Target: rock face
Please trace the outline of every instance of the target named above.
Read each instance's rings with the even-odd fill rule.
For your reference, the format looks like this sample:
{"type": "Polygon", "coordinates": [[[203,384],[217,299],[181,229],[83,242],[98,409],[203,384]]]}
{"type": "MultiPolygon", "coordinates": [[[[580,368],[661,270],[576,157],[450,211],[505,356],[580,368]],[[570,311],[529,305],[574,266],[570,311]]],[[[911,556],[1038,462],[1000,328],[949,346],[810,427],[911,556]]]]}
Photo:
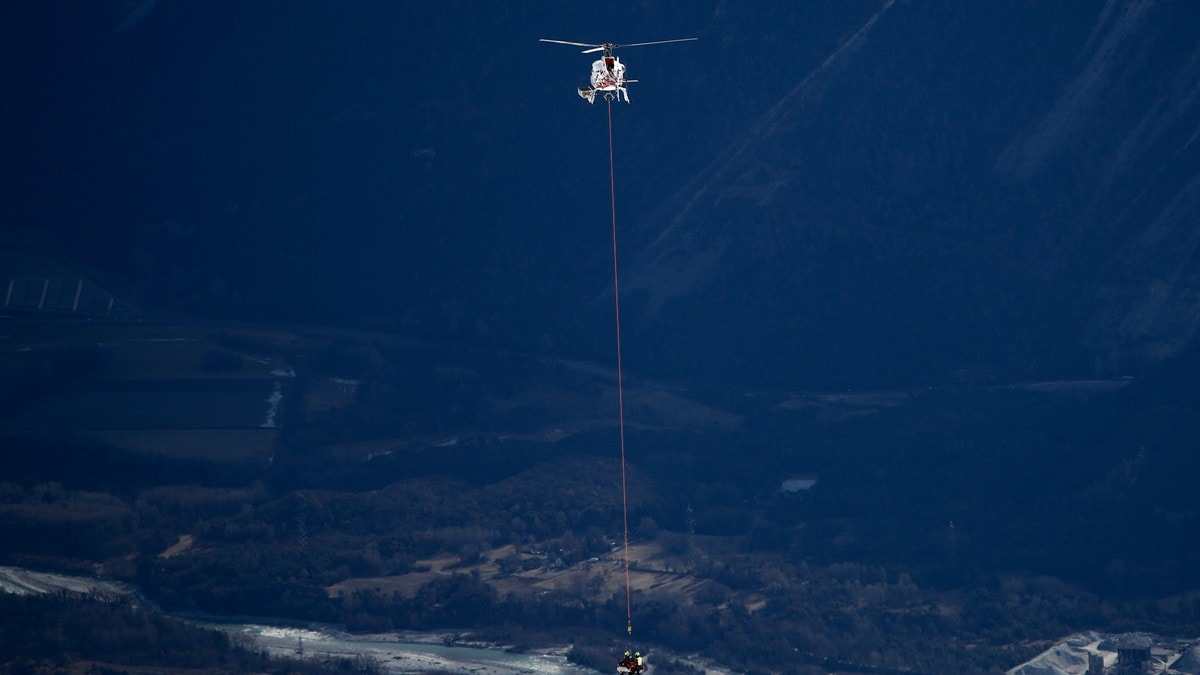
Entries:
{"type": "Polygon", "coordinates": [[[1095,280],[1084,291],[1088,342],[1104,357],[1134,357],[1155,360],[1173,355],[1195,335],[1200,304],[1197,250],[1200,234],[1194,224],[1200,209],[1200,145],[1195,144],[1200,116],[1200,48],[1187,36],[1196,25],[1195,8],[1168,2],[1109,3],[1099,15],[1078,59],[1079,68],[1048,111],[1009,144],[997,159],[996,174],[1028,184],[1075,168],[1078,178],[1072,187],[1081,208],[1075,227],[1078,240],[1094,239],[1096,267],[1079,270],[1095,280]]]}
{"type": "Polygon", "coordinates": [[[642,339],[664,364],[676,360],[680,339],[696,349],[687,358],[731,371],[772,371],[796,380],[881,376],[903,381],[949,378],[960,372],[1012,373],[1053,370],[1115,374],[1174,355],[1193,339],[1200,321],[1200,142],[1200,45],[1194,39],[1200,13],[1186,2],[1162,0],[1015,7],[990,3],[898,3],[887,0],[860,17],[841,43],[808,71],[796,74],[794,87],[641,224],[641,241],[622,289],[648,327],[642,339]]]}

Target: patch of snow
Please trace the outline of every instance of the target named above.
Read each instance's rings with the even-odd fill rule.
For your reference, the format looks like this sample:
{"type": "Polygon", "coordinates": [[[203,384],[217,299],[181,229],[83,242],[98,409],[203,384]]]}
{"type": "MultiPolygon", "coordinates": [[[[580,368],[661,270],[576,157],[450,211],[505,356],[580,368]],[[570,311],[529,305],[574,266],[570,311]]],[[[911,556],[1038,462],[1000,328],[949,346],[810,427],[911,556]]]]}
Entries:
{"type": "Polygon", "coordinates": [[[807,477],[795,477],[783,481],[780,490],[784,492],[795,492],[806,491],[812,488],[817,482],[817,478],[807,477]]]}
{"type": "Polygon", "coordinates": [[[276,419],[280,405],[283,399],[282,390],[282,383],[276,382],[273,390],[267,400],[268,408],[264,422],[260,426],[260,428],[277,428],[276,419]]]}

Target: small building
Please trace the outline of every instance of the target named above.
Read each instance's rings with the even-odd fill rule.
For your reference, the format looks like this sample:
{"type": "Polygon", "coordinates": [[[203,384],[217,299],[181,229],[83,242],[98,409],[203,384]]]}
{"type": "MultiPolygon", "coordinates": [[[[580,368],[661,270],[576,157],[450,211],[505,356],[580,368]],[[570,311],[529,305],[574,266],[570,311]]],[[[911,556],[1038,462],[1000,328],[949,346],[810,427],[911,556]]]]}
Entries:
{"type": "Polygon", "coordinates": [[[1145,673],[1150,662],[1153,643],[1148,635],[1132,633],[1118,636],[1113,640],[1113,648],[1117,653],[1117,662],[1116,667],[1117,673],[1145,673]]]}

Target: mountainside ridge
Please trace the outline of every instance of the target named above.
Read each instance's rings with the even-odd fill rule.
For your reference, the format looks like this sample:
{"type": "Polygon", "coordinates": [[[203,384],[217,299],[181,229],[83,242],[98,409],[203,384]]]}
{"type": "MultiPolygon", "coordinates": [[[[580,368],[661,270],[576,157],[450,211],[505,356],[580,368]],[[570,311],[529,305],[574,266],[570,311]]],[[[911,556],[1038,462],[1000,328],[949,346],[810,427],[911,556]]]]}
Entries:
{"type": "MultiPolygon", "coordinates": [[[[1193,222],[1200,218],[1200,157],[1193,120],[1200,117],[1200,47],[1185,39],[1197,14],[1184,3],[1149,1],[1092,8],[991,8],[974,3],[961,10],[887,2],[697,176],[641,223],[644,240],[622,288],[654,330],[676,337],[710,332],[713,352],[737,339],[784,352],[795,349],[824,353],[853,370],[862,358],[886,368],[880,350],[907,356],[913,363],[892,366],[901,380],[949,373],[974,362],[1004,372],[1053,368],[1115,374],[1177,354],[1197,333],[1200,293],[1193,222]],[[917,344],[919,353],[906,354],[901,344],[917,344]]],[[[803,378],[815,369],[793,360],[785,367],[803,378]]],[[[728,353],[720,358],[733,370],[748,365],[728,353]]]]}

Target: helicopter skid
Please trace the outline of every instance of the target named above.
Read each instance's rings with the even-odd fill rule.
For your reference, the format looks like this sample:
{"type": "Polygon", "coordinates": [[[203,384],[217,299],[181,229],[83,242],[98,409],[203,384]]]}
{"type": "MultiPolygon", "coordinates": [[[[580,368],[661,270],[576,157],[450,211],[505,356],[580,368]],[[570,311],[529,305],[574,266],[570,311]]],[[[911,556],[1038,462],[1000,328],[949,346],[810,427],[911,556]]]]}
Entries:
{"type": "Polygon", "coordinates": [[[586,99],[590,104],[594,104],[597,94],[601,94],[605,101],[611,101],[615,100],[619,101],[623,99],[626,103],[630,102],[627,88],[623,87],[609,86],[604,87],[579,87],[577,91],[580,97],[586,99]]]}

